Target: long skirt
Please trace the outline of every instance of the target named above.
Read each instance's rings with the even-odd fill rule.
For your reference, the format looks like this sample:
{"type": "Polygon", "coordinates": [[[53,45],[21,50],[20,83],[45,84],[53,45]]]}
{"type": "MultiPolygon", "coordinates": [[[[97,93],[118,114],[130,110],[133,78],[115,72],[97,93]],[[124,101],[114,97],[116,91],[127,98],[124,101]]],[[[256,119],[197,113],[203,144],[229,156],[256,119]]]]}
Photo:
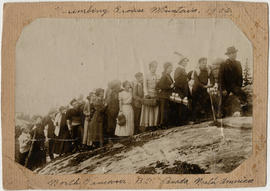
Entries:
{"type": "Polygon", "coordinates": [[[158,104],[157,106],[151,106],[143,105],[142,108],[140,124],[140,126],[147,127],[159,126],[158,125],[159,109],[159,108],[158,104]]]}
{"type": "Polygon", "coordinates": [[[160,125],[169,126],[167,125],[172,125],[172,118],[170,121],[171,110],[170,106],[171,108],[170,101],[167,99],[163,98],[161,99],[160,100],[160,125]]]}
{"type": "Polygon", "coordinates": [[[102,146],[103,144],[104,139],[103,136],[103,123],[102,114],[99,113],[101,112],[95,112],[95,113],[90,123],[89,124],[89,131],[88,136],[89,136],[87,141],[89,146],[93,142],[99,142],[102,146]]]}
{"type": "Polygon", "coordinates": [[[71,136],[69,131],[67,127],[65,126],[66,127],[61,127],[60,130],[59,135],[55,137],[54,149],[54,153],[58,154],[62,154],[71,152],[72,148],[71,136]]]}
{"type": "Polygon", "coordinates": [[[115,135],[118,136],[132,136],[134,133],[134,113],[133,109],[131,105],[123,105],[122,107],[122,111],[126,119],[126,124],[123,126],[119,126],[117,123],[117,126],[115,130],[115,135]]]}

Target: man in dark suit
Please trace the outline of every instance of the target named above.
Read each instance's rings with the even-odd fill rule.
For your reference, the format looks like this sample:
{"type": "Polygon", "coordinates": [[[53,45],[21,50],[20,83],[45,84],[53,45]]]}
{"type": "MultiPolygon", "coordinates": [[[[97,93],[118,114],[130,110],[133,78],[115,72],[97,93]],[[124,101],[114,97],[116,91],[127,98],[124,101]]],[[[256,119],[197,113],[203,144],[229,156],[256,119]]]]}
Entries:
{"type": "Polygon", "coordinates": [[[232,93],[239,98],[240,101],[242,105],[242,107],[246,105],[247,101],[247,97],[244,91],[241,89],[242,85],[243,78],[242,73],[242,67],[240,62],[236,60],[238,50],[233,46],[228,48],[227,47],[227,52],[224,54],[228,56],[228,59],[220,65],[219,74],[219,88],[222,94],[222,107],[230,93],[232,93]]]}

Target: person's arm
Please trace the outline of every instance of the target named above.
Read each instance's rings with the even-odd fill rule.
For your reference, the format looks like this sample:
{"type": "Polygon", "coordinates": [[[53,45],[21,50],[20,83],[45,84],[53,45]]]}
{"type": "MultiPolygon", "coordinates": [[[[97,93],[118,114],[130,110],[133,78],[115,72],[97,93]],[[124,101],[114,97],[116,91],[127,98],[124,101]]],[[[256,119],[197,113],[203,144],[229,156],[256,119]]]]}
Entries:
{"type": "Polygon", "coordinates": [[[70,111],[67,111],[66,116],[66,121],[69,131],[71,130],[71,126],[72,124],[70,111]]]}
{"type": "Polygon", "coordinates": [[[196,71],[194,71],[194,83],[195,83],[197,87],[203,88],[207,88],[206,87],[204,84],[203,85],[199,79],[198,75],[196,71]]]}
{"type": "Polygon", "coordinates": [[[83,110],[83,114],[88,117],[90,114],[90,103],[88,100],[84,106],[83,110]]]}
{"type": "Polygon", "coordinates": [[[163,75],[159,81],[158,84],[158,88],[162,90],[168,90],[172,88],[171,86],[172,84],[170,80],[168,79],[166,75],[163,75]]]}
{"type": "Polygon", "coordinates": [[[148,96],[149,95],[148,90],[148,85],[147,87],[148,82],[147,84],[148,77],[146,76],[144,79],[143,83],[144,95],[144,96],[148,96]]]}
{"type": "Polygon", "coordinates": [[[122,113],[122,99],[120,94],[119,97],[119,113],[122,113]]]}

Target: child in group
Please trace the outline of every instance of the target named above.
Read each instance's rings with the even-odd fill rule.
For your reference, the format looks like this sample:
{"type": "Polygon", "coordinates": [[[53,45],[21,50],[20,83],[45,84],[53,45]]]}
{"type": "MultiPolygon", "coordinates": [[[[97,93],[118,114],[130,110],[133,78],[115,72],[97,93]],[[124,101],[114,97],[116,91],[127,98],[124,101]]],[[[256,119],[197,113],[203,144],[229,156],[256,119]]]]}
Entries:
{"type": "Polygon", "coordinates": [[[26,124],[25,123],[22,127],[22,132],[18,139],[19,143],[19,162],[21,165],[25,165],[25,161],[29,153],[29,152],[31,145],[31,139],[30,130],[26,124]]]}

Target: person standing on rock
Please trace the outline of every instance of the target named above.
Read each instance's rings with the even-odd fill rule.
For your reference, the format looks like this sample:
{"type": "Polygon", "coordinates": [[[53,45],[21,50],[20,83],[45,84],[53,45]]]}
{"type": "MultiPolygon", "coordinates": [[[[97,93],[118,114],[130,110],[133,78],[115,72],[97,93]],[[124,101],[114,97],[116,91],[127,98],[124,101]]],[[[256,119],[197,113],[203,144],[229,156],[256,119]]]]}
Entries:
{"type": "MultiPolygon", "coordinates": [[[[186,71],[186,68],[188,64],[189,60],[188,58],[183,56],[182,54],[176,53],[177,54],[180,56],[180,61],[178,62],[178,66],[175,71],[174,74],[174,79],[175,83],[174,84],[175,88],[175,92],[179,95],[181,99],[187,98],[191,97],[190,96],[188,81],[188,75],[186,71]]],[[[179,104],[178,109],[178,111],[179,125],[183,125],[187,123],[189,119],[189,112],[190,114],[188,107],[182,104],[179,104]]]]}
{"type": "Polygon", "coordinates": [[[70,140],[71,138],[66,121],[66,109],[63,105],[59,108],[59,112],[57,114],[54,122],[55,126],[55,130],[54,132],[55,136],[55,140],[54,145],[55,143],[54,149],[54,153],[59,154],[60,157],[63,154],[71,152],[71,144],[70,140]]]}
{"type": "Polygon", "coordinates": [[[125,81],[124,83],[123,81],[123,86],[124,90],[123,91],[119,93],[119,115],[122,115],[122,113],[125,117],[125,121],[126,121],[124,125],[121,125],[117,124],[117,126],[115,130],[115,135],[119,137],[121,137],[132,136],[134,133],[134,112],[132,106],[132,95],[131,84],[129,81],[125,81]]]}
{"type": "Polygon", "coordinates": [[[81,143],[81,138],[82,120],[82,114],[80,108],[80,103],[75,99],[73,99],[70,103],[71,106],[73,107],[66,111],[66,117],[68,128],[71,134],[72,139],[74,140],[73,143],[73,152],[80,151],[81,143]]]}
{"type": "Polygon", "coordinates": [[[115,130],[117,122],[117,118],[119,111],[119,93],[121,90],[121,81],[117,80],[113,80],[110,84],[110,94],[107,94],[107,99],[105,99],[106,101],[107,107],[105,112],[106,114],[106,120],[107,122],[105,131],[105,135],[108,140],[108,141],[111,145],[112,143],[115,138],[115,130]]]}
{"type": "MultiPolygon", "coordinates": [[[[156,69],[157,71],[158,64],[156,61],[152,61],[149,65],[149,69],[150,73],[146,75],[146,77],[144,79],[144,85],[143,83],[144,91],[144,98],[147,100],[157,100],[157,92],[156,85],[160,78],[160,76],[156,74],[156,69]]],[[[143,103],[142,109],[140,122],[140,126],[143,127],[148,128],[146,127],[155,128],[160,124],[158,124],[159,120],[158,121],[159,113],[159,106],[157,102],[153,104],[149,104],[143,103]]]]}
{"type": "Polygon", "coordinates": [[[140,133],[138,132],[142,131],[144,130],[140,129],[140,120],[142,107],[142,103],[144,95],[143,88],[143,74],[140,72],[139,72],[135,74],[136,82],[134,83],[133,92],[133,100],[134,118],[135,130],[135,134],[140,133]]]}
{"type": "Polygon", "coordinates": [[[198,69],[193,71],[194,81],[192,99],[192,112],[193,120],[198,120],[198,118],[202,117],[207,118],[211,116],[211,104],[209,95],[207,91],[207,89],[214,86],[214,77],[211,70],[207,65],[207,58],[203,57],[198,60],[198,69]],[[204,116],[200,116],[203,112],[204,116]]]}
{"type": "Polygon", "coordinates": [[[171,76],[172,70],[173,72],[173,67],[172,63],[168,62],[166,62],[163,67],[164,69],[162,76],[160,80],[157,85],[157,88],[161,90],[160,91],[158,94],[158,96],[160,100],[160,124],[162,127],[163,128],[167,128],[171,125],[173,125],[173,123],[171,117],[172,112],[171,111],[171,104],[169,98],[173,92],[174,84],[174,82],[171,76]]]}
{"type": "Polygon", "coordinates": [[[103,147],[104,140],[103,129],[105,112],[106,106],[104,98],[104,89],[100,88],[98,88],[97,90],[96,88],[95,96],[93,99],[93,105],[95,109],[95,111],[90,123],[89,132],[89,141],[93,143],[93,146],[96,146],[103,147]]]}
{"type": "Polygon", "coordinates": [[[247,96],[243,90],[241,89],[243,81],[242,68],[241,64],[240,62],[236,60],[238,50],[233,46],[227,48],[227,52],[224,54],[228,56],[228,59],[220,65],[219,74],[219,88],[221,92],[221,101],[222,99],[221,109],[223,110],[226,100],[230,94],[231,93],[232,93],[239,98],[242,107],[246,106],[247,102],[247,96]]]}

